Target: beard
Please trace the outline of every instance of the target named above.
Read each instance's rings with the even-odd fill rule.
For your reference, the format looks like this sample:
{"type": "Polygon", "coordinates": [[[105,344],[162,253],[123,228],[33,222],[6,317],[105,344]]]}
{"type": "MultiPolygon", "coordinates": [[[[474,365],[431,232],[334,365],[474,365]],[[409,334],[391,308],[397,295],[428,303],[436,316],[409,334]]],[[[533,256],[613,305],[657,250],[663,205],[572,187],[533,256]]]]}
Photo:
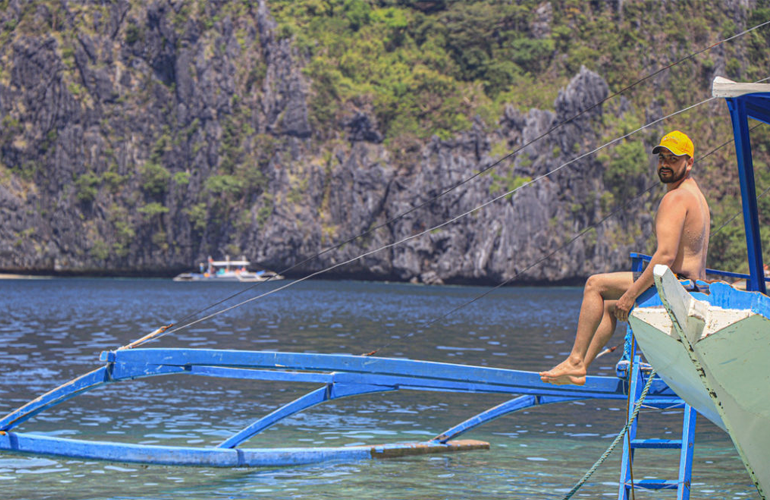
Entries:
{"type": "Polygon", "coordinates": [[[682,171],[678,174],[671,169],[666,167],[658,170],[659,179],[663,184],[675,183],[682,179],[686,173],[686,169],[682,169],[682,171]],[[670,172],[670,175],[667,174],[664,178],[663,172],[670,172]]]}

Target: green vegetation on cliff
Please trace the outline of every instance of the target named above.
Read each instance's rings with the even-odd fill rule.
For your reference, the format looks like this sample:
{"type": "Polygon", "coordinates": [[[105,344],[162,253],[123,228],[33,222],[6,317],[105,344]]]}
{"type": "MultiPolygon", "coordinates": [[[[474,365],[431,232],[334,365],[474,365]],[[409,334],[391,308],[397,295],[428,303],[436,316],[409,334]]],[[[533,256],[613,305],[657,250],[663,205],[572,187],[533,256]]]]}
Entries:
{"type": "MultiPolygon", "coordinates": [[[[75,255],[89,256],[72,267],[121,266],[186,265],[201,255],[243,248],[265,241],[273,223],[295,230],[295,243],[278,245],[288,253],[315,253],[320,247],[297,248],[308,239],[310,221],[300,219],[302,204],[317,203],[311,212],[327,238],[347,221],[331,219],[330,187],[335,170],[351,153],[355,140],[380,144],[386,153],[367,164],[375,167],[387,161],[401,173],[414,174],[433,136],[449,143],[471,133],[486,137],[475,145],[476,171],[485,158],[502,158],[524,140],[497,132],[512,121],[525,122],[538,109],[570,117],[595,102],[581,102],[572,109],[554,109],[557,98],[583,67],[601,76],[612,94],[663,68],[748,27],[770,20],[770,0],[742,2],[626,0],[622,1],[546,0],[267,0],[144,2],[117,0],[110,2],[41,0],[26,3],[1,0],[0,5],[0,185],[28,204],[27,211],[73,239],[56,244],[75,255]],[[364,116],[363,139],[352,137],[351,117],[364,116]],[[310,180],[314,167],[322,173],[310,180]]],[[[766,27],[684,61],[627,90],[604,105],[594,131],[606,142],[708,97],[711,79],[717,74],[743,82],[770,77],[770,28],[766,27]]],[[[564,199],[570,215],[558,227],[581,227],[614,210],[655,183],[647,150],[664,130],[678,128],[693,136],[699,157],[732,137],[724,104],[715,100],[609,147],[590,160],[603,166],[589,197],[564,199]]],[[[696,165],[695,174],[710,199],[715,230],[738,209],[732,147],[721,148],[696,165]]],[[[569,160],[597,145],[583,137],[548,147],[547,156],[513,158],[485,177],[487,196],[507,192],[539,174],[535,167],[569,160]]],[[[710,266],[745,270],[740,219],[713,234],[710,266]]],[[[758,189],[770,187],[768,132],[761,127],[755,131],[758,189]]],[[[592,250],[601,236],[614,249],[638,243],[642,230],[622,227],[592,233],[592,250]]],[[[32,254],[47,236],[44,230],[18,238],[25,227],[9,227],[0,236],[32,254]]],[[[763,226],[770,226],[770,201],[761,199],[763,226]]],[[[654,209],[654,201],[644,197],[643,213],[654,209]]],[[[283,255],[276,260],[291,261],[296,255],[283,255]]]]}
{"type": "MultiPolygon", "coordinates": [[[[660,68],[739,31],[721,5],[705,0],[696,0],[668,5],[653,0],[622,2],[622,13],[603,2],[522,0],[515,2],[488,0],[448,0],[421,2],[398,0],[274,0],[269,2],[282,36],[291,38],[310,58],[306,70],[316,92],[314,107],[318,121],[325,122],[349,106],[369,105],[374,109],[388,137],[406,132],[423,137],[468,129],[475,113],[494,122],[500,116],[501,106],[511,103],[523,112],[532,107],[550,109],[558,90],[584,66],[604,77],[616,92],[660,68]]],[[[716,55],[708,52],[674,67],[664,89],[654,85],[640,85],[629,97],[643,109],[652,101],[668,104],[672,110],[692,103],[692,97],[705,96],[716,55]]],[[[723,46],[727,74],[747,81],[767,77],[769,29],[765,29],[723,46]]],[[[762,0],[750,14],[749,26],[770,19],[770,2],[762,0]]]]}
{"type": "MultiPolygon", "coordinates": [[[[395,148],[436,135],[446,139],[470,128],[476,118],[493,128],[507,104],[525,113],[530,108],[551,109],[558,92],[583,65],[608,81],[612,93],[620,91],[658,70],[739,32],[738,20],[747,28],[770,20],[770,0],[759,0],[743,21],[738,11],[729,11],[724,4],[701,0],[662,4],[658,1],[588,2],[581,0],[546,1],[448,0],[417,2],[405,0],[276,0],[269,2],[283,37],[288,37],[310,60],[305,70],[314,88],[311,107],[316,124],[339,121],[354,108],[374,113],[388,144],[395,148]]],[[[606,140],[628,133],[649,121],[652,113],[661,117],[709,97],[711,80],[717,74],[741,81],[756,81],[770,76],[770,26],[684,61],[658,76],[623,92],[631,105],[620,122],[607,118],[606,140]]],[[[733,201],[735,181],[733,150],[727,146],[696,166],[695,174],[709,195],[715,226],[710,266],[746,270],[740,219],[731,226],[718,229],[740,207],[733,201]]],[[[608,209],[639,194],[647,174],[647,153],[640,142],[655,143],[657,131],[647,131],[626,140],[599,157],[608,167],[603,179],[607,192],[602,201],[608,209]]],[[[716,112],[695,110],[665,122],[663,129],[683,129],[693,137],[701,155],[731,138],[728,117],[721,103],[716,112]]],[[[763,172],[758,174],[759,190],[770,187],[770,177],[763,172]]],[[[766,145],[767,132],[756,130],[756,143],[766,145]]],[[[770,201],[762,216],[764,227],[770,227],[770,201]]],[[[611,110],[619,107],[617,98],[607,103],[611,110]]],[[[760,156],[766,157],[766,146],[760,146],[760,156]]],[[[770,229],[762,236],[770,241],[770,229]]]]}

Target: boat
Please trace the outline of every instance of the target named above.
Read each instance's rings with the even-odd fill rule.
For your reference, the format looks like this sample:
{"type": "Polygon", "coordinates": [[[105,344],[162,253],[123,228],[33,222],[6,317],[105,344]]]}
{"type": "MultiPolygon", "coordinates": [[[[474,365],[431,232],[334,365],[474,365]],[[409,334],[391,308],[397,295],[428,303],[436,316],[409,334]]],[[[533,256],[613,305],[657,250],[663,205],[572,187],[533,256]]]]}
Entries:
{"type": "Polygon", "coordinates": [[[713,81],[712,96],[726,98],[731,115],[736,147],[750,274],[740,288],[726,283],[713,283],[708,286],[708,293],[686,291],[666,266],[657,265],[654,269],[655,288],[639,298],[629,320],[634,336],[645,356],[663,381],[695,409],[729,434],[746,468],[762,498],[766,498],[770,489],[770,354],[770,299],[766,294],[766,280],[762,256],[748,117],[770,125],[770,85],[737,83],[718,77],[713,81]]]}
{"type": "MultiPolygon", "coordinates": [[[[207,349],[147,348],[142,345],[166,332],[166,326],[122,348],[101,353],[99,367],[48,392],[0,418],[0,451],[130,463],[218,467],[278,466],[313,463],[329,460],[356,460],[486,449],[490,443],[460,438],[463,434],[502,416],[541,405],[598,399],[602,400],[639,401],[641,392],[645,406],[668,409],[685,407],[685,421],[690,421],[690,405],[730,434],[762,498],[768,487],[768,441],[768,369],[765,362],[769,343],[762,341],[762,331],[766,331],[770,301],[765,293],[753,183],[746,116],[770,123],[769,89],[763,88],[731,97],[737,116],[736,136],[749,247],[751,275],[746,280],[747,292],[722,284],[711,284],[710,294],[686,291],[667,269],[656,269],[656,286],[641,296],[631,315],[631,325],[643,352],[660,376],[651,376],[634,357],[619,364],[617,376],[588,376],[584,386],[560,386],[543,383],[536,372],[364,355],[355,355],[207,349]],[[149,377],[173,375],[316,384],[310,392],[258,418],[214,447],[169,446],[68,438],[58,435],[44,435],[16,429],[46,410],[105,385],[149,377]],[[512,398],[457,424],[426,441],[334,447],[254,448],[246,444],[279,422],[313,406],[344,398],[401,390],[473,394],[506,394],[512,398]],[[636,382],[646,378],[645,390],[636,382]]],[[[680,467],[680,491],[689,494],[689,471],[683,476],[680,467]]],[[[646,440],[645,446],[671,447],[667,440],[646,440]]],[[[691,465],[692,448],[682,441],[679,446],[691,465]]],[[[237,266],[243,261],[226,260],[219,264],[237,266]]],[[[619,499],[628,484],[621,478],[619,499]]],[[[633,420],[630,404],[627,430],[633,420]]],[[[623,464],[633,453],[624,452],[623,464]]],[[[212,259],[208,271],[217,268],[212,259]]],[[[655,487],[671,487],[665,481],[655,487]]]]}
{"type": "Polygon", "coordinates": [[[224,261],[216,261],[209,257],[206,264],[199,263],[199,273],[182,273],[173,278],[174,281],[206,281],[229,282],[256,282],[280,280],[284,277],[274,272],[265,270],[255,271],[248,271],[251,263],[243,257],[239,260],[231,261],[228,255],[224,261]]]}

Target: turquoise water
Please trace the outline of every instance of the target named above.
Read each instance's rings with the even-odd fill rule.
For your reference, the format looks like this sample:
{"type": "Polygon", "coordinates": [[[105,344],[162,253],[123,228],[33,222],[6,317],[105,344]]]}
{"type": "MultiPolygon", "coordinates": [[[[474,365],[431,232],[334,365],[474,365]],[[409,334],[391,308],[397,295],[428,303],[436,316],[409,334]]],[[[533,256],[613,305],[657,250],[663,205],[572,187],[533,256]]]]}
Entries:
{"type": "MultiPolygon", "coordinates": [[[[0,496],[5,499],[252,499],[370,499],[561,498],[603,452],[623,425],[624,402],[588,402],[543,406],[501,418],[462,437],[489,441],[492,450],[373,461],[332,462],[307,466],[251,469],[221,469],[151,466],[0,454],[0,496]]],[[[381,348],[377,355],[529,370],[549,368],[570,350],[581,294],[578,288],[510,288],[501,290],[429,326],[433,320],[486,290],[472,287],[429,287],[399,284],[310,281],[168,336],[150,347],[193,347],[359,354],[381,348]]],[[[57,385],[99,366],[99,352],[123,345],[247,286],[242,284],[175,283],[163,280],[58,279],[0,281],[0,414],[4,414],[57,385]]],[[[307,384],[260,383],[209,378],[160,377],[107,386],[43,413],[18,430],[71,437],[156,444],[211,446],[275,408],[315,387],[307,384]]],[[[352,397],[315,407],[252,439],[247,446],[330,446],[424,440],[485,409],[505,401],[503,396],[403,392],[352,397]]],[[[698,421],[692,499],[759,499],[726,434],[701,417],[698,421]]],[[[641,451],[636,455],[635,477],[674,479],[679,456],[673,451],[641,451]]],[[[613,498],[617,493],[620,452],[614,454],[576,497],[613,498]]],[[[641,433],[670,438],[681,427],[681,412],[645,410],[641,416],[641,433]]],[[[596,361],[591,374],[612,375],[617,353],[596,361]]],[[[673,492],[637,492],[637,498],[676,498],[673,492]]],[[[252,296],[285,283],[260,285],[244,297],[252,296]]],[[[620,331],[611,342],[621,343],[620,331]]]]}

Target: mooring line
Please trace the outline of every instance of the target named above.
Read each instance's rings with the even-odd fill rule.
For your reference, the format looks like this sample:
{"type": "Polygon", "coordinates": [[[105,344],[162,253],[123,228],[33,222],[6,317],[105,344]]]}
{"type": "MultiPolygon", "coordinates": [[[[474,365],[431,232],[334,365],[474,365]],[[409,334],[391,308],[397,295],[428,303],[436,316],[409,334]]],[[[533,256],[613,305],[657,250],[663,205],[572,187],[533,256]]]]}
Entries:
{"type": "MultiPolygon", "coordinates": [[[[722,229],[731,223],[739,216],[743,214],[742,210],[737,212],[729,219],[725,222],[716,230],[715,230],[713,234],[717,233],[722,229]]],[[[759,194],[757,195],[757,199],[763,198],[770,190],[770,185],[759,194]]]]}
{"type": "MultiPolygon", "coordinates": [[[[688,111],[716,99],[714,96],[679,110],[649,123],[566,162],[550,171],[535,178],[513,189],[437,225],[394,242],[333,265],[256,296],[252,297],[183,325],[157,332],[157,335],[149,335],[140,340],[129,344],[135,347],[152,340],[156,340],[168,334],[176,332],[212,318],[248,303],[258,300],[296,285],[317,276],[364,258],[375,253],[395,247],[414,239],[425,235],[449,225],[494,203],[513,195],[520,190],[552,175],[566,167],[654,125],[672,117],[688,111]]],[[[505,281],[495,289],[512,281],[510,279],[505,281]]]]}
{"type": "MultiPolygon", "coordinates": [[[[430,204],[481,175],[491,169],[496,167],[506,160],[517,154],[530,145],[535,143],[560,128],[601,105],[631,89],[641,83],[683,62],[725,43],[768,25],[770,20],[722,40],[673,62],[627,86],[552,127],[532,140],[524,144],[510,153],[477,172],[473,175],[448,188],[444,191],[420,204],[413,207],[408,210],[393,217],[385,222],[337,244],[329,247],[316,254],[280,271],[279,274],[284,274],[306,263],[391,224],[396,221],[430,204]]],[[[222,304],[262,284],[256,283],[244,289],[183,317],[177,323],[181,323],[207,310],[222,304]]],[[[272,281],[272,277],[264,281],[272,281]]]]}
{"type": "MultiPolygon", "coordinates": [[[[396,221],[438,199],[457,188],[461,186],[516,154],[528,146],[548,135],[555,130],[640,83],[684,61],[696,56],[721,44],[730,41],[769,24],[770,20],[762,23],[689,55],[643,78],[631,85],[595,104],[553,127],[531,141],[477,173],[423,203],[397,215],[385,222],[343,242],[331,247],[279,272],[283,274],[301,265],[396,221]]],[[[629,134],[608,143],[592,152],[576,158],[545,174],[466,213],[432,229],[437,229],[488,205],[495,202],[501,198],[513,194],[519,189],[548,176],[566,166],[615,142],[665,119],[698,106],[716,98],[712,97],[697,104],[671,114],[652,122],[629,134]]],[[[131,346],[140,345],[145,342],[157,339],[169,333],[173,333],[230,310],[273,293],[269,292],[237,304],[190,323],[171,329],[174,324],[167,325],[161,332],[155,332],[131,343],[131,346]]],[[[188,314],[176,323],[180,323],[218,305],[222,304],[256,287],[263,283],[257,283],[193,313],[188,314]]],[[[297,283],[339,267],[335,265],[312,274],[297,281],[297,283]]],[[[350,260],[345,263],[351,263],[375,252],[370,252],[350,260]]],[[[375,251],[393,247],[389,245],[375,251]]],[[[413,238],[407,238],[400,241],[402,243],[413,238]]],[[[279,291],[288,287],[284,286],[274,291],[279,291]]],[[[265,281],[271,281],[272,277],[265,281]]],[[[424,232],[417,235],[421,236],[424,232]]]]}
{"type": "MultiPolygon", "coordinates": [[[[642,407],[642,404],[650,389],[654,378],[656,374],[655,370],[652,370],[645,386],[640,396],[640,398],[635,404],[631,418],[627,420],[626,424],[604,453],[600,457],[595,463],[562,499],[567,500],[573,497],[576,492],[582,487],[606,460],[614,450],[626,434],[633,423],[636,419],[642,407]]],[[[631,486],[633,492],[633,483],[631,486]]]]}

